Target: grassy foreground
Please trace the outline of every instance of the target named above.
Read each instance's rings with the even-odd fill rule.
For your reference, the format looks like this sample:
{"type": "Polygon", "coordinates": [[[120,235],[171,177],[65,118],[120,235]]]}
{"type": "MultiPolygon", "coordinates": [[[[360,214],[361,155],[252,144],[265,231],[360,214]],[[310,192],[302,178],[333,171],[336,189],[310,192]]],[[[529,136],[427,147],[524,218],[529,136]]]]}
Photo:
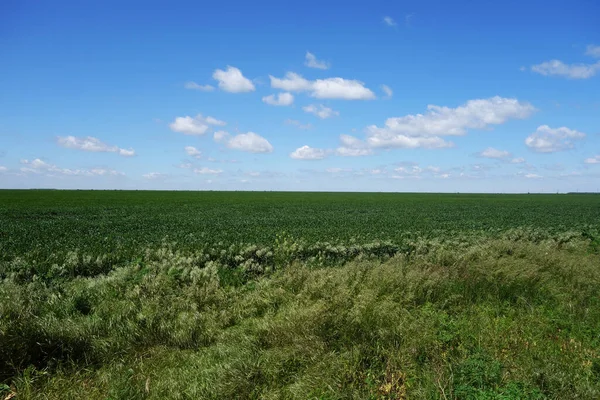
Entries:
{"type": "Polygon", "coordinates": [[[210,250],[183,251],[167,244],[146,250],[138,259],[111,269],[79,274],[82,254],[40,275],[17,258],[2,264],[0,294],[0,397],[55,399],[247,399],[600,399],[600,259],[594,239],[576,232],[544,237],[514,231],[492,238],[487,236],[447,239],[424,239],[380,252],[381,245],[316,249],[286,238],[269,249],[254,248],[241,251],[234,269],[218,257],[208,260],[210,250]],[[317,256],[304,256],[309,247],[317,256]]]}

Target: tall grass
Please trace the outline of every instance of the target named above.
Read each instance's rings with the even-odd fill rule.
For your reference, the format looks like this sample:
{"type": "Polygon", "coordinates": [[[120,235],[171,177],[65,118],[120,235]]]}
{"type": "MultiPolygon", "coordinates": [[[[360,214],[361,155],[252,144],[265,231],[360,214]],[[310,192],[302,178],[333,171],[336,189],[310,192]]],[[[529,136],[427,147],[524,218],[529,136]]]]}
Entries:
{"type": "Polygon", "coordinates": [[[86,274],[79,272],[80,254],[69,264],[56,265],[52,278],[30,269],[27,274],[17,272],[17,263],[5,267],[0,289],[0,398],[14,392],[21,398],[173,399],[310,399],[541,399],[600,398],[600,257],[590,245],[594,240],[575,234],[538,238],[515,230],[498,239],[413,241],[409,250],[373,252],[366,245],[354,250],[342,246],[321,254],[307,254],[301,242],[284,237],[257,258],[258,248],[223,256],[234,258],[236,264],[190,252],[180,252],[168,244],[140,255],[136,262],[86,274]]]}

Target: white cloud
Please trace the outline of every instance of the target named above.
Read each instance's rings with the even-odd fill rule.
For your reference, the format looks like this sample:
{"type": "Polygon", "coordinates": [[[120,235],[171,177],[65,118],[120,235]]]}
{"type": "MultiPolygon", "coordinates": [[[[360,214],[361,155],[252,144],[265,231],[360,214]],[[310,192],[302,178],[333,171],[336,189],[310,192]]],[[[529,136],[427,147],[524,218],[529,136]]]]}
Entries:
{"type": "Polygon", "coordinates": [[[596,155],[596,156],[591,157],[584,160],[585,163],[588,164],[600,164],[600,155],[596,155]]]}
{"type": "Polygon", "coordinates": [[[386,97],[386,98],[390,98],[393,96],[393,92],[391,88],[389,86],[385,85],[381,85],[381,88],[384,93],[385,93],[386,97]]]}
{"type": "Polygon", "coordinates": [[[213,136],[214,141],[221,143],[222,142],[226,141],[229,137],[230,136],[228,132],[224,131],[221,130],[214,133],[213,136]]]}
{"type": "Polygon", "coordinates": [[[199,174],[220,174],[224,171],[223,170],[217,169],[211,169],[206,167],[202,167],[204,168],[194,169],[194,173],[199,174]]]}
{"type": "Polygon", "coordinates": [[[161,173],[157,172],[151,172],[142,175],[145,179],[152,180],[160,180],[164,179],[168,177],[168,174],[161,173]]]}
{"type": "Polygon", "coordinates": [[[373,154],[373,151],[370,149],[362,149],[345,147],[341,146],[343,147],[338,147],[335,151],[337,156],[353,157],[360,156],[364,156],[373,154]]]}
{"type": "Polygon", "coordinates": [[[288,106],[294,103],[294,97],[291,93],[285,92],[277,94],[277,97],[273,94],[262,98],[262,101],[269,105],[280,106],[288,106]]]}
{"type": "Polygon", "coordinates": [[[205,119],[206,123],[211,124],[209,125],[224,126],[226,125],[226,122],[219,120],[210,116],[207,116],[205,119]]]}
{"type": "Polygon", "coordinates": [[[300,121],[291,119],[287,119],[283,122],[286,124],[295,126],[299,129],[304,130],[312,129],[313,126],[310,123],[306,124],[302,124],[300,121]]]}
{"type": "Polygon", "coordinates": [[[522,164],[526,162],[526,161],[523,157],[519,157],[517,158],[513,158],[510,162],[510,163],[515,164],[522,164]]]}
{"type": "Polygon", "coordinates": [[[556,128],[551,128],[547,125],[542,125],[537,128],[536,131],[525,139],[525,144],[534,151],[541,153],[550,153],[568,149],[574,146],[573,141],[582,139],[586,136],[584,133],[564,127],[556,128]]]}
{"type": "Polygon", "coordinates": [[[238,93],[255,91],[255,86],[250,80],[243,76],[242,72],[237,68],[228,65],[226,70],[222,70],[218,69],[214,71],[213,78],[219,82],[218,86],[221,90],[232,93],[238,93]]]}
{"type": "Polygon", "coordinates": [[[365,87],[363,82],[356,80],[350,80],[337,77],[310,81],[304,78],[300,75],[292,72],[287,72],[284,78],[277,78],[270,75],[271,85],[274,88],[295,92],[309,92],[312,97],[324,99],[366,100],[374,99],[376,96],[371,90],[365,87]]]}
{"type": "Polygon", "coordinates": [[[531,173],[527,173],[529,174],[525,174],[524,177],[530,179],[539,179],[543,177],[537,174],[531,173]]]}
{"type": "Polygon", "coordinates": [[[511,153],[507,151],[501,150],[496,149],[492,147],[489,147],[479,153],[479,156],[486,158],[499,159],[505,159],[511,157],[511,153]]]}
{"type": "Polygon", "coordinates": [[[392,18],[389,16],[385,16],[383,19],[383,21],[386,25],[391,26],[395,26],[397,25],[393,18],[392,18]]]}
{"type": "Polygon", "coordinates": [[[326,157],[327,151],[322,149],[314,148],[306,145],[301,147],[290,153],[290,157],[294,159],[301,160],[320,160],[326,157]]]}
{"type": "Polygon", "coordinates": [[[329,68],[331,66],[326,62],[318,60],[317,59],[315,55],[307,51],[305,58],[305,65],[311,68],[321,69],[325,70],[329,68]]]}
{"type": "Polygon", "coordinates": [[[349,135],[342,134],[340,137],[340,141],[342,145],[336,149],[336,154],[340,156],[362,156],[369,155],[373,153],[372,149],[368,148],[365,142],[355,137],[349,135]]]}
{"type": "Polygon", "coordinates": [[[90,136],[82,138],[71,136],[67,136],[65,137],[58,137],[57,140],[58,144],[63,147],[73,149],[92,152],[107,152],[116,153],[122,156],[128,157],[136,155],[134,149],[124,149],[106,144],[102,142],[98,139],[90,136]]]}
{"type": "Polygon", "coordinates": [[[221,121],[210,116],[207,116],[205,119],[200,113],[195,117],[186,116],[184,117],[176,117],[174,121],[169,125],[172,131],[183,133],[187,135],[203,135],[210,129],[210,125],[222,126],[227,124],[223,121],[221,121]]]}
{"type": "Polygon", "coordinates": [[[9,169],[8,168],[4,166],[0,166],[0,172],[5,172],[9,169]]]}
{"type": "Polygon", "coordinates": [[[220,131],[214,133],[214,141],[225,144],[227,148],[254,153],[270,153],[273,151],[273,147],[267,139],[253,132],[249,132],[244,134],[239,134],[232,137],[226,132],[220,131]]]}
{"type": "Polygon", "coordinates": [[[365,87],[363,82],[356,80],[350,80],[337,77],[336,78],[318,79],[312,83],[312,96],[316,98],[327,99],[365,100],[375,99],[375,94],[369,89],[365,87]]]}
{"type": "Polygon", "coordinates": [[[208,85],[201,85],[195,82],[191,81],[184,83],[184,87],[187,89],[203,91],[207,92],[212,91],[215,89],[213,86],[206,84],[208,85]]]}
{"type": "Polygon", "coordinates": [[[599,58],[600,58],[600,46],[592,45],[591,44],[587,46],[585,54],[592,57],[599,58]]]}
{"type": "Polygon", "coordinates": [[[322,119],[330,118],[339,115],[339,112],[332,109],[323,105],[318,105],[312,104],[307,106],[301,107],[305,112],[314,114],[315,115],[322,119]]]}
{"type": "Polygon", "coordinates": [[[187,154],[192,157],[197,158],[201,158],[201,151],[200,151],[196,148],[192,146],[186,146],[185,149],[186,154],[187,154]]]}
{"type": "Polygon", "coordinates": [[[566,64],[559,60],[550,60],[531,67],[532,71],[545,76],[562,76],[571,79],[586,79],[595,75],[600,69],[600,62],[593,64],[566,64]]]}
{"type": "Polygon", "coordinates": [[[271,87],[288,91],[307,91],[311,90],[312,82],[307,80],[300,75],[292,72],[287,72],[284,78],[277,78],[269,75],[271,82],[271,87]]]}
{"type": "Polygon", "coordinates": [[[84,176],[88,177],[97,176],[123,176],[124,173],[111,169],[100,168],[84,169],[78,169],[60,168],[53,164],[50,164],[38,158],[30,161],[26,159],[20,161],[25,167],[20,168],[20,171],[26,173],[45,174],[49,176],[61,175],[64,176],[84,176]]]}
{"type": "Polygon", "coordinates": [[[373,125],[366,127],[367,143],[370,147],[389,148],[441,148],[454,146],[451,142],[446,141],[440,136],[458,136],[465,135],[468,129],[482,129],[494,125],[501,124],[511,119],[524,119],[533,113],[535,109],[531,104],[518,101],[517,99],[505,98],[496,96],[491,98],[470,100],[465,104],[455,108],[444,107],[435,105],[427,105],[427,114],[419,114],[387,119],[383,128],[373,125]]]}

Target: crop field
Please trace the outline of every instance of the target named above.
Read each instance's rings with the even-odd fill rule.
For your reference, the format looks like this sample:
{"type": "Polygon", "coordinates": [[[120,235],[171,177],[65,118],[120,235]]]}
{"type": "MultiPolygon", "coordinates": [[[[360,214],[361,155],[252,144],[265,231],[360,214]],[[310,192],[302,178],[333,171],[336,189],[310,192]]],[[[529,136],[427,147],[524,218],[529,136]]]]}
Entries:
{"type": "Polygon", "coordinates": [[[592,194],[538,195],[226,192],[192,192],[0,190],[0,398],[81,399],[510,399],[600,399],[600,196],[592,194]]]}

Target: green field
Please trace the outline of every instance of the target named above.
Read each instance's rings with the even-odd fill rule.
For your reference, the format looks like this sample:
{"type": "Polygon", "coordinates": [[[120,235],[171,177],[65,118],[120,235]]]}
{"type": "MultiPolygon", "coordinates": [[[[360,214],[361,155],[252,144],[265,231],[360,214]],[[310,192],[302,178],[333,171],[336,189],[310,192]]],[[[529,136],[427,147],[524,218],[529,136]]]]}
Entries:
{"type": "Polygon", "coordinates": [[[0,400],[15,393],[20,398],[130,398],[401,399],[489,399],[600,398],[600,195],[549,195],[220,192],[180,192],[9,190],[0,193],[0,400]]]}

